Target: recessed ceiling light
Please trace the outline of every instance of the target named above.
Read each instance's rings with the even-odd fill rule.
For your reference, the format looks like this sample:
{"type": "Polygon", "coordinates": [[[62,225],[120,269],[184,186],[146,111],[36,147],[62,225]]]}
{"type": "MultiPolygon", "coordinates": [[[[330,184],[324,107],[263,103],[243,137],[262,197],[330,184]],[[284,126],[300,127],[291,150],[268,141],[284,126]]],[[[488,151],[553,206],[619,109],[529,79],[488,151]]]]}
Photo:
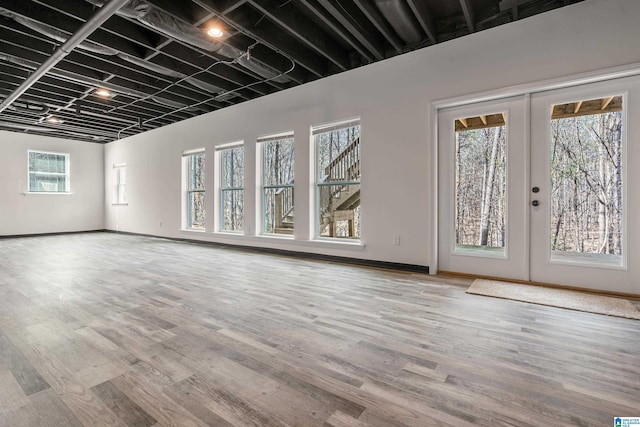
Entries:
{"type": "Polygon", "coordinates": [[[112,93],[108,90],[103,88],[100,88],[95,91],[95,94],[101,97],[105,97],[106,98],[111,97],[112,93]]]}
{"type": "Polygon", "coordinates": [[[225,34],[224,33],[220,28],[216,27],[210,27],[207,32],[208,35],[212,37],[217,38],[221,37],[225,34]]]}
{"type": "Polygon", "coordinates": [[[52,116],[48,118],[45,120],[49,123],[54,124],[59,124],[64,122],[55,116],[52,116]]]}

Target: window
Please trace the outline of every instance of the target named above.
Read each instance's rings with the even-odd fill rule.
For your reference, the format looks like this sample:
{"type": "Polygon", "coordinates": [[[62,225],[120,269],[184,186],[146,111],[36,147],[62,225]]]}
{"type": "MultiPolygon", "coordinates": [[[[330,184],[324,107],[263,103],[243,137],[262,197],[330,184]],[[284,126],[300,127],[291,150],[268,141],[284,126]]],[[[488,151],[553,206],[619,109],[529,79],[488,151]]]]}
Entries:
{"type": "Polygon", "coordinates": [[[360,124],[359,119],[350,121],[311,128],[315,145],[317,196],[317,236],[323,237],[357,239],[361,237],[360,228],[360,124]]]}
{"type": "Polygon", "coordinates": [[[263,234],[275,234],[292,235],[294,228],[294,140],[292,132],[268,137],[259,138],[257,142],[261,145],[263,158],[262,169],[263,207],[263,234]]]}
{"type": "Polygon", "coordinates": [[[184,164],[186,168],[186,228],[188,229],[201,230],[205,230],[205,154],[203,150],[185,152],[184,157],[184,164]]]}
{"type": "Polygon", "coordinates": [[[577,101],[552,106],[550,118],[550,144],[549,155],[550,175],[549,231],[552,260],[607,265],[623,265],[623,240],[624,185],[623,165],[626,154],[623,149],[624,105],[622,96],[609,96],[604,98],[577,101]]]}
{"type": "Polygon", "coordinates": [[[455,184],[454,188],[455,218],[455,252],[480,253],[506,257],[507,225],[507,117],[506,112],[490,113],[472,117],[458,118],[454,121],[455,135],[455,184]]]}
{"type": "Polygon", "coordinates": [[[28,150],[28,191],[33,192],[56,193],[69,193],[69,154],[52,153],[28,150]]]}
{"type": "Polygon", "coordinates": [[[222,231],[226,231],[239,232],[243,230],[244,196],[244,147],[241,143],[217,147],[221,174],[220,185],[221,223],[220,227],[222,231]]]}
{"type": "Polygon", "coordinates": [[[113,168],[114,168],[116,183],[116,196],[114,204],[118,204],[122,205],[127,204],[126,185],[126,173],[127,171],[125,162],[120,164],[114,164],[113,168]]]}

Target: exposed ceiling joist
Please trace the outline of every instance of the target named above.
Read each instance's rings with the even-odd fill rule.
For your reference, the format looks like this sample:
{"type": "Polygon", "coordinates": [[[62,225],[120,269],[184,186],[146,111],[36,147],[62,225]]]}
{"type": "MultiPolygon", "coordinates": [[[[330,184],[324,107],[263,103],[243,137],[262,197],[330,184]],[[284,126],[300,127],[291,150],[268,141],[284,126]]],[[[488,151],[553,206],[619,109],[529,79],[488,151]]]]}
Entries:
{"type": "Polygon", "coordinates": [[[470,0],[459,0],[466,23],[470,33],[475,32],[475,18],[473,9],[470,0]]]}
{"type": "Polygon", "coordinates": [[[303,43],[330,61],[343,71],[349,68],[349,62],[348,55],[338,46],[319,28],[311,21],[303,15],[295,12],[293,8],[287,8],[285,4],[281,7],[278,7],[271,2],[266,0],[250,0],[250,4],[267,17],[276,23],[303,43]]]}
{"type": "Polygon", "coordinates": [[[406,0],[409,6],[416,17],[416,18],[427,35],[432,44],[437,44],[437,33],[435,21],[432,14],[429,11],[425,2],[421,0],[406,0]]]}
{"type": "Polygon", "coordinates": [[[384,59],[383,51],[382,47],[376,46],[369,36],[370,35],[364,33],[362,29],[350,20],[348,16],[342,13],[339,6],[336,6],[332,0],[318,0],[328,13],[332,16],[345,28],[378,60],[384,59]]]}
{"type": "Polygon", "coordinates": [[[23,94],[41,78],[84,40],[129,0],[110,0],[109,3],[78,29],[78,31],[72,36],[43,63],[37,68],[35,72],[28,77],[17,89],[6,97],[0,105],[0,113],[6,109],[9,105],[23,94]]]}
{"type": "Polygon", "coordinates": [[[403,43],[402,41],[395,32],[389,23],[382,15],[375,5],[370,2],[370,0],[354,0],[355,4],[391,45],[397,53],[401,53],[403,48],[403,43]]]}
{"type": "MultiPolygon", "coordinates": [[[[44,74],[15,100],[17,107],[0,111],[0,129],[105,143],[115,138],[132,135],[266,95],[456,37],[581,1],[577,0],[460,0],[456,2],[429,0],[129,0],[44,74]],[[45,121],[53,113],[61,119],[57,124],[45,121]],[[214,25],[220,30],[219,38],[207,32],[214,25]],[[98,95],[99,88],[110,91],[109,95],[98,95]]],[[[52,61],[52,54],[95,14],[114,0],[3,0],[0,4],[0,102],[8,100],[42,64],[52,61]]],[[[597,106],[608,112],[617,101],[604,99],[597,106]]],[[[577,113],[581,115],[588,106],[582,105],[577,113]]],[[[480,116],[479,125],[492,124],[489,118],[485,124],[480,116]]]]}
{"type": "Polygon", "coordinates": [[[346,30],[336,19],[324,12],[322,7],[314,0],[299,0],[301,5],[303,5],[308,11],[325,25],[329,30],[337,35],[339,39],[348,45],[358,54],[362,56],[366,63],[373,62],[374,60],[373,56],[357,41],[353,35],[346,30]]]}

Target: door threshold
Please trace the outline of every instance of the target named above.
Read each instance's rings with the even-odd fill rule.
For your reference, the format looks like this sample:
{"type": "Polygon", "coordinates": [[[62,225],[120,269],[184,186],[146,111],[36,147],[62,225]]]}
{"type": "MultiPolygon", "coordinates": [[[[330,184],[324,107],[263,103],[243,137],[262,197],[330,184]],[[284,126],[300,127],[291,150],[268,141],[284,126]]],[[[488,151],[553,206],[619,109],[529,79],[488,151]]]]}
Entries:
{"type": "Polygon", "coordinates": [[[549,288],[577,291],[594,294],[606,296],[620,297],[630,299],[640,300],[640,294],[627,293],[621,292],[609,291],[557,284],[524,280],[503,278],[501,277],[480,275],[465,273],[438,270],[437,275],[462,278],[491,280],[498,281],[544,287],[549,288]]]}

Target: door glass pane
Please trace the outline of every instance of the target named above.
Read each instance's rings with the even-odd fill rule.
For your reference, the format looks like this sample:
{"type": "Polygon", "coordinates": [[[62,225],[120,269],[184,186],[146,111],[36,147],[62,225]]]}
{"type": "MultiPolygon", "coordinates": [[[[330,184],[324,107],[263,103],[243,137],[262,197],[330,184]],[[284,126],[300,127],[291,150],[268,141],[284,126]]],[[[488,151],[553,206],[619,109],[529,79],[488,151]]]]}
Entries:
{"type": "Polygon", "coordinates": [[[500,256],[505,256],[506,228],[506,194],[507,189],[506,168],[506,113],[499,113],[455,119],[455,215],[454,226],[455,252],[461,252],[500,256]]]}
{"type": "Polygon", "coordinates": [[[622,154],[623,104],[621,95],[554,105],[551,110],[550,161],[550,246],[553,260],[618,265],[622,265],[623,235],[623,191],[622,154]]]}

